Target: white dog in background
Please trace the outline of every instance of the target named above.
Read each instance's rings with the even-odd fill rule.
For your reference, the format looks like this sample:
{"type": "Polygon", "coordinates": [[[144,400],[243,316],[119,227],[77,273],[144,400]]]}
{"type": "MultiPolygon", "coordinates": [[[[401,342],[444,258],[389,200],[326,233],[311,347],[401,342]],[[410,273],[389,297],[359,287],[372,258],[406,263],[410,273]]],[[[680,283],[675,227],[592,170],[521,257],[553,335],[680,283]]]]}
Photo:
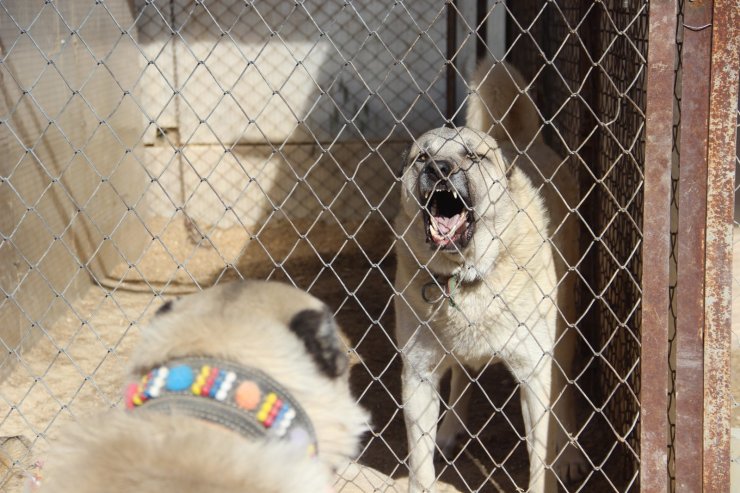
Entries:
{"type": "Polygon", "coordinates": [[[556,491],[558,481],[576,481],[583,472],[584,461],[577,447],[569,443],[568,433],[575,432],[573,403],[565,389],[574,349],[574,303],[575,275],[567,269],[576,265],[578,252],[577,222],[567,212],[577,204],[577,182],[560,157],[545,144],[539,133],[540,119],[519,75],[510,65],[480,65],[472,82],[478,93],[468,100],[466,128],[439,128],[423,134],[411,147],[403,173],[401,207],[396,221],[397,241],[396,307],[396,335],[403,353],[402,391],[409,448],[410,492],[434,492],[436,478],[433,461],[436,443],[443,452],[452,449],[460,435],[464,435],[470,384],[462,365],[477,371],[490,363],[503,362],[519,382],[529,458],[529,492],[556,491]],[[450,405],[437,434],[440,411],[438,391],[440,379],[448,368],[452,370],[450,405]],[[558,477],[546,470],[553,465],[558,477]]]}

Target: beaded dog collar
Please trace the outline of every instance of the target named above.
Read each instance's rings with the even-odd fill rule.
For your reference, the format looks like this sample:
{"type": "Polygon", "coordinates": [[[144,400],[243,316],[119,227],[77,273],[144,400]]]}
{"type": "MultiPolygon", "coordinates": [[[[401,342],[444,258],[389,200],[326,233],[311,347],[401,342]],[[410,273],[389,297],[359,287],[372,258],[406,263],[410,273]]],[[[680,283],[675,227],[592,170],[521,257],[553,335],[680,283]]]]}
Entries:
{"type": "Polygon", "coordinates": [[[317,454],[317,442],[312,424],[304,410],[281,385],[262,371],[208,358],[183,358],[174,360],[151,371],[138,382],[129,384],[125,393],[125,402],[128,409],[138,408],[169,413],[175,411],[224,426],[249,438],[274,438],[287,440],[299,447],[305,447],[309,456],[317,454]]]}

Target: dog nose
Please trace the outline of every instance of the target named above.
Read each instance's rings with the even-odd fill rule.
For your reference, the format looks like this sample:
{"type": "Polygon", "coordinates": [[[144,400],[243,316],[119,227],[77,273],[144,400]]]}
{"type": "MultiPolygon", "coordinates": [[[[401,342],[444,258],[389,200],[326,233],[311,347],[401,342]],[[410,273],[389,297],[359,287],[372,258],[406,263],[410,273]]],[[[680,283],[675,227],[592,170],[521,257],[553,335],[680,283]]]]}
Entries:
{"type": "Polygon", "coordinates": [[[426,165],[424,169],[424,173],[434,174],[442,178],[447,178],[450,174],[454,168],[454,166],[452,162],[445,160],[433,160],[426,165]]]}

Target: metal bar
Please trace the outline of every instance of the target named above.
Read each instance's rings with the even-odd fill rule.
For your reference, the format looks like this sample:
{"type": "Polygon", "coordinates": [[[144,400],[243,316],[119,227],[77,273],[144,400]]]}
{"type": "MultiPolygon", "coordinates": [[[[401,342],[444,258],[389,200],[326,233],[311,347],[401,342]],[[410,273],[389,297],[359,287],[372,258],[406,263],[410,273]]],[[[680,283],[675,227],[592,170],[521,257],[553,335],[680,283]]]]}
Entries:
{"type": "MultiPolygon", "coordinates": [[[[676,420],[675,443],[675,478],[677,491],[702,491],[702,485],[703,365],[704,288],[704,263],[696,260],[704,258],[705,248],[704,238],[706,219],[708,121],[709,115],[709,85],[711,38],[711,29],[699,30],[683,29],[682,67],[681,78],[681,135],[680,156],[678,238],[676,307],[677,311],[676,334],[676,420]]],[[[684,24],[690,26],[711,24],[711,2],[684,2],[684,24]]]]}
{"type": "Polygon", "coordinates": [[[732,256],[732,233],[736,140],[736,107],[738,99],[738,83],[740,31],[740,11],[735,0],[715,0],[713,7],[709,120],[706,241],[704,356],[704,453],[703,467],[704,477],[703,493],[730,492],[730,423],[731,401],[730,377],[732,256]]]}
{"type": "MultiPolygon", "coordinates": [[[[594,238],[589,229],[597,230],[600,201],[606,199],[601,196],[601,187],[594,187],[595,181],[592,175],[598,175],[599,143],[598,134],[594,134],[583,144],[579,153],[583,167],[588,167],[592,172],[578,171],[579,182],[581,191],[591,190],[579,211],[583,219],[579,236],[581,255],[585,255],[579,269],[583,283],[578,292],[578,313],[584,317],[582,326],[589,329],[584,333],[591,347],[599,347],[600,343],[598,339],[600,321],[597,306],[588,286],[599,286],[598,247],[594,247],[594,238]]],[[[601,56],[601,48],[598,42],[601,9],[589,8],[588,2],[581,2],[579,6],[580,17],[588,27],[581,33],[581,40],[591,57],[584,53],[579,56],[579,80],[585,82],[580,93],[582,100],[592,108],[598,108],[598,96],[601,90],[600,79],[593,69],[593,61],[601,56]]],[[[596,122],[586,109],[586,105],[580,105],[580,130],[578,135],[584,136],[590,134],[596,122]]],[[[602,401],[606,400],[598,378],[592,378],[589,387],[590,395],[598,396],[602,401]]]]}
{"type": "Polygon", "coordinates": [[[446,44],[447,56],[446,79],[446,114],[447,124],[451,126],[453,117],[456,111],[456,73],[454,65],[454,60],[457,49],[457,0],[448,0],[447,5],[447,37],[446,44]]]}
{"type": "Polygon", "coordinates": [[[642,303],[640,398],[641,407],[640,424],[640,483],[642,492],[666,492],[668,488],[667,462],[668,366],[668,342],[670,230],[670,209],[672,150],[673,98],[675,47],[675,29],[677,18],[676,3],[671,0],[652,0],[649,5],[647,80],[646,84],[645,171],[644,185],[642,303]]]}
{"type": "Polygon", "coordinates": [[[476,11],[476,60],[478,61],[485,57],[487,49],[487,13],[488,8],[487,4],[487,0],[477,0],[476,11]]]}

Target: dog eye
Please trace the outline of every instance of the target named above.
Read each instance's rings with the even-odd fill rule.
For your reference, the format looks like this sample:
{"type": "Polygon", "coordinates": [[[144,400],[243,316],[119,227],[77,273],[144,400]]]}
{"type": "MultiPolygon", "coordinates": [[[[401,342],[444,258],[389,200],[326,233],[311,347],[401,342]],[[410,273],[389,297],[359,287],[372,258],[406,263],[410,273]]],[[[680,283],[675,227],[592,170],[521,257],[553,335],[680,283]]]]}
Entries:
{"type": "Polygon", "coordinates": [[[481,161],[483,160],[485,156],[474,152],[470,152],[466,153],[466,158],[476,162],[481,161]]]}
{"type": "Polygon", "coordinates": [[[428,154],[422,152],[416,157],[416,161],[421,162],[426,162],[428,158],[428,154]]]}

